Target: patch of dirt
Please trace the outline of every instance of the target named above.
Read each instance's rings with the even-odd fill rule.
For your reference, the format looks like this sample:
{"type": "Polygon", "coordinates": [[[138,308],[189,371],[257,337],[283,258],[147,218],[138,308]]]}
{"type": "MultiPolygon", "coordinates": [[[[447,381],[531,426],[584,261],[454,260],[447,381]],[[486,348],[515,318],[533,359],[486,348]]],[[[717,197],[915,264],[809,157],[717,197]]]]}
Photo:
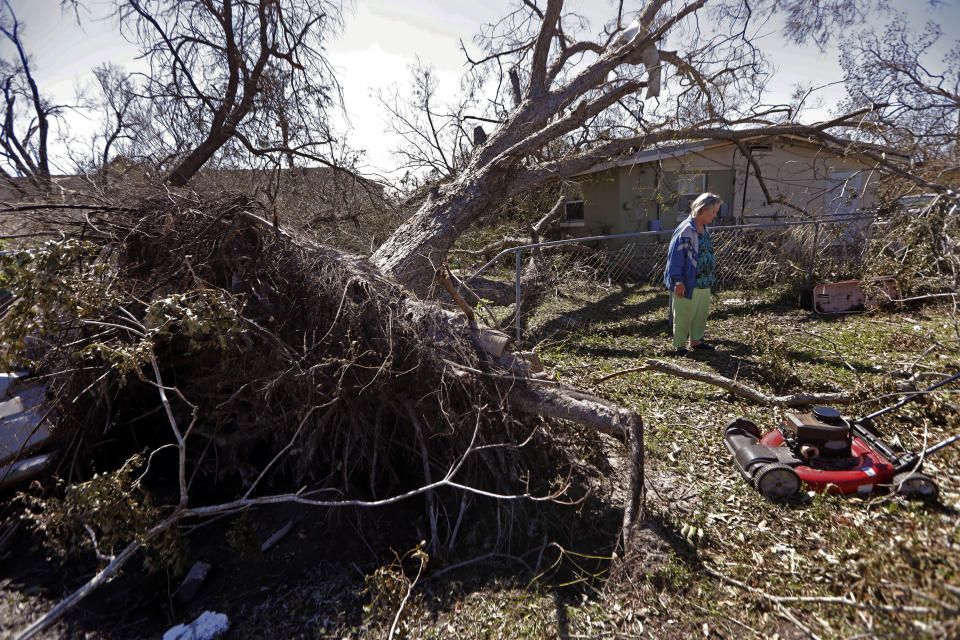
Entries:
{"type": "Polygon", "coordinates": [[[669,512],[681,518],[692,515],[702,508],[700,497],[695,487],[684,484],[684,480],[681,476],[664,470],[651,468],[648,464],[645,474],[645,485],[647,494],[648,508],[653,508],[660,511],[669,512]]]}
{"type": "MultiPolygon", "coordinates": [[[[206,610],[227,614],[231,627],[222,639],[281,637],[306,638],[341,637],[341,633],[361,624],[364,576],[389,559],[389,548],[401,553],[417,544],[417,531],[407,512],[399,509],[357,512],[306,510],[296,505],[276,505],[251,511],[241,526],[237,517],[220,518],[189,538],[186,568],[201,560],[213,567],[193,599],[182,603],[176,592],[183,578],[163,571],[148,575],[135,560],[122,575],[93,593],[61,621],[38,637],[47,640],[115,640],[127,638],[159,638],[171,626],[192,621],[206,610]],[[291,521],[292,529],[264,553],[258,547],[291,521]],[[238,550],[238,538],[254,543],[238,550]]],[[[27,531],[21,531],[12,539],[0,572],[0,636],[12,637],[92,576],[95,571],[94,561],[61,565],[27,531]]]]}
{"type": "Polygon", "coordinates": [[[635,577],[654,575],[670,562],[675,546],[670,533],[656,520],[648,519],[637,524],[633,533],[630,545],[630,551],[627,562],[630,574],[635,577]]]}
{"type": "Polygon", "coordinates": [[[647,468],[645,473],[646,505],[648,516],[645,520],[638,522],[632,534],[628,550],[622,566],[634,578],[655,575],[673,560],[677,553],[689,552],[689,545],[670,530],[669,525],[659,519],[656,514],[669,513],[673,516],[682,519],[695,513],[701,506],[699,496],[695,489],[682,485],[682,477],[664,470],[647,468]]]}

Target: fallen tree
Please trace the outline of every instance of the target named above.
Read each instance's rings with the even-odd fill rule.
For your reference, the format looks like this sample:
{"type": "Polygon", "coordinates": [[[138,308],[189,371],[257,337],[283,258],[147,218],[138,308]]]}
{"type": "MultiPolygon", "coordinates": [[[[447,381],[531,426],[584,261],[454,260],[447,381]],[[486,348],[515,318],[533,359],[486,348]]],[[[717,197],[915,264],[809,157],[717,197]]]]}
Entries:
{"type": "MultiPolygon", "coordinates": [[[[803,25],[815,17],[818,30],[835,21],[846,27],[841,11],[802,3],[727,1],[711,6],[704,0],[681,3],[651,0],[636,12],[625,13],[622,2],[595,40],[576,29],[585,21],[565,12],[563,0],[548,0],[544,8],[534,1],[520,4],[480,36],[485,55],[479,60],[467,59],[478,73],[501,74],[488,101],[492,111],[474,119],[494,123],[497,128],[477,140],[467,163],[431,193],[416,213],[399,226],[370,258],[379,268],[422,297],[436,292],[433,276],[460,235],[499,204],[526,191],[559,182],[638,152],[690,140],[732,141],[743,149],[744,141],[761,137],[791,135],[812,139],[837,156],[855,152],[881,171],[892,173],[938,192],[947,188],[914,175],[874,146],[841,138],[838,131],[858,131],[872,112],[884,105],[863,105],[827,120],[805,124],[798,121],[792,105],[768,106],[763,91],[768,70],[752,38],[751,20],[755,11],[783,12],[803,25]],[[679,42],[681,50],[663,49],[666,41],[679,42]]],[[[768,202],[798,208],[769,188],[754,161],[751,166],[768,202]]],[[[802,40],[807,32],[791,22],[791,38],[802,40]]]]}
{"type": "Polygon", "coordinates": [[[50,378],[50,400],[59,417],[54,436],[60,454],[55,472],[67,485],[27,499],[28,517],[49,534],[52,544],[66,553],[88,548],[108,564],[91,582],[20,636],[31,638],[142,550],[170,563],[181,555],[178,527],[185,522],[286,501],[323,508],[380,506],[420,497],[431,548],[452,548],[458,528],[441,516],[455,495],[470,494],[500,501],[577,503],[585,494],[568,475],[576,471],[572,453],[554,443],[559,419],[618,436],[628,444],[633,466],[624,517],[626,537],[642,506],[642,425],[639,416],[608,401],[532,375],[528,363],[508,350],[508,338],[477,325],[471,316],[414,298],[362,258],[288,236],[260,216],[259,204],[243,196],[204,197],[171,191],[124,208],[89,206],[77,220],[77,232],[24,259],[28,261],[0,318],[4,366],[27,367],[50,378]],[[552,482],[566,467],[568,482],[552,482]]]}

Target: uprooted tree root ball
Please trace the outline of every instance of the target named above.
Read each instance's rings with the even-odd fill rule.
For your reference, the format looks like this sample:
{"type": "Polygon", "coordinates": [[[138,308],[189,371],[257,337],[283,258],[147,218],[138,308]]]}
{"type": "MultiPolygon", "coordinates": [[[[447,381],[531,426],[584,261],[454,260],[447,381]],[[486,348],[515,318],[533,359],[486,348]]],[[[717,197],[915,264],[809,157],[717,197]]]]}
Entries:
{"type": "MultiPolygon", "coordinates": [[[[15,286],[15,300],[0,320],[6,340],[5,365],[25,366],[49,377],[59,457],[55,472],[68,486],[114,478],[135,455],[140,462],[136,474],[124,469],[130,491],[150,490],[155,519],[123,516],[131,537],[140,536],[176,505],[193,509],[276,493],[295,492],[302,498],[379,500],[439,481],[456,467],[455,483],[501,494],[559,495],[568,456],[544,437],[531,417],[513,411],[504,399],[517,380],[496,374],[495,366],[473,345],[466,320],[411,297],[360,258],[290,238],[257,216],[257,203],[233,194],[208,199],[185,193],[154,198],[123,211],[93,212],[86,234],[50,244],[32,257],[15,286]]],[[[59,500],[33,501],[36,519],[52,518],[59,500]]],[[[75,540],[90,542],[81,526],[75,540]]]]}

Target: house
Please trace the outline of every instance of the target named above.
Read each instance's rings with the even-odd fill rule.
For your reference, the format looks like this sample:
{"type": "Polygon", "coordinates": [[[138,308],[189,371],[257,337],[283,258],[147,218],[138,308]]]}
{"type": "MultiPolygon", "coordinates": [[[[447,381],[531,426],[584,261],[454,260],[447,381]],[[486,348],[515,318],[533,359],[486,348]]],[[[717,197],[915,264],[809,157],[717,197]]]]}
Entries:
{"type": "MultiPolygon", "coordinates": [[[[747,224],[856,213],[874,206],[879,175],[871,160],[853,155],[839,155],[806,138],[789,134],[744,140],[743,146],[757,164],[772,199],[782,199],[790,204],[768,204],[753,165],[735,143],[720,140],[691,141],[639,152],[596,167],[578,176],[581,198],[568,201],[560,229],[565,237],[579,237],[648,231],[669,231],[688,215],[690,203],[703,191],[716,192],[724,201],[715,225],[747,224]]],[[[901,154],[894,154],[897,159],[908,160],[901,154]]],[[[893,151],[877,149],[890,155],[893,151]]]]}

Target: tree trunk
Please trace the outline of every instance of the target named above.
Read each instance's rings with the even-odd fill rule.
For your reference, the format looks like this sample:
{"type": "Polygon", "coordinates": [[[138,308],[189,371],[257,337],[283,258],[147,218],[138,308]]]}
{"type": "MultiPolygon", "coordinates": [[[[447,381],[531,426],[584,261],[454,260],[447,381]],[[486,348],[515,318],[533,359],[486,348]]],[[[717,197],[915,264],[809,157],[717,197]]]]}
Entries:
{"type": "Polygon", "coordinates": [[[438,194],[429,198],[414,215],[400,226],[386,242],[371,256],[371,260],[381,271],[392,276],[410,291],[421,297],[429,297],[434,288],[434,274],[446,259],[447,253],[462,232],[488,209],[491,203],[501,201],[511,195],[502,170],[489,166],[473,171],[467,170],[457,181],[441,187],[438,194]]]}
{"type": "Polygon", "coordinates": [[[231,136],[223,134],[215,138],[209,137],[189,154],[167,177],[167,182],[174,186],[180,187],[185,185],[231,136]]]}

